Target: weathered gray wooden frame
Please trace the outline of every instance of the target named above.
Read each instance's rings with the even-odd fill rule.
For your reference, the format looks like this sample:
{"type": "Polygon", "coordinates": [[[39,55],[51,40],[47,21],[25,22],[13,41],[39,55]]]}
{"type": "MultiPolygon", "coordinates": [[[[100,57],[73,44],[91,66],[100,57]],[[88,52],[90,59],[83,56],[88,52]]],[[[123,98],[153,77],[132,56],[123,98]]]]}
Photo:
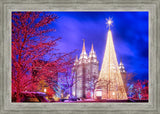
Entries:
{"type": "Polygon", "coordinates": [[[90,114],[99,113],[111,113],[134,114],[145,113],[149,114],[151,113],[156,114],[160,113],[160,75],[159,77],[160,71],[160,46],[157,45],[160,44],[160,35],[159,31],[160,23],[160,0],[98,0],[67,0],[69,1],[61,0],[13,0],[5,0],[0,2],[0,33],[1,31],[0,38],[0,97],[0,113],[16,113],[14,114],[23,113],[34,113],[32,114],[41,113],[74,113],[72,114],[79,113],[87,113],[85,114],[92,113],[90,114]],[[11,12],[14,11],[148,11],[149,13],[149,102],[147,103],[70,103],[12,103],[11,100],[11,12]]]}

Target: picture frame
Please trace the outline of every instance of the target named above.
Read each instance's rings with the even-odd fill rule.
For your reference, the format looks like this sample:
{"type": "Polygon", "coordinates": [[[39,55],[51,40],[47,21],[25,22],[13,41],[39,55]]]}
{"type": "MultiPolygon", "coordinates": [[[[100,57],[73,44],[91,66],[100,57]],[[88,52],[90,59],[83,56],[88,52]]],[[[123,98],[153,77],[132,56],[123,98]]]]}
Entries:
{"type": "Polygon", "coordinates": [[[1,7],[1,22],[0,26],[1,34],[0,39],[1,45],[0,49],[1,49],[0,53],[1,57],[0,61],[1,67],[0,83],[1,85],[0,91],[1,95],[0,100],[1,106],[0,104],[1,113],[16,113],[14,114],[23,113],[35,113],[33,114],[40,113],[74,113],[72,114],[81,113],[89,113],[93,114],[100,113],[115,113],[130,114],[151,113],[156,114],[160,113],[160,98],[159,100],[160,92],[160,65],[159,67],[160,61],[160,48],[158,45],[160,42],[160,35],[159,31],[160,25],[160,0],[153,0],[155,1],[150,0],[144,1],[146,0],[135,0],[131,1],[127,0],[124,1],[120,0],[103,0],[99,1],[93,0],[88,1],[82,0],[71,0],[67,1],[63,0],[55,0],[51,1],[49,0],[43,1],[39,1],[33,0],[35,1],[25,0],[27,1],[15,0],[14,2],[10,0],[0,1],[1,7]],[[12,103],[11,100],[11,12],[13,11],[148,11],[149,13],[149,102],[147,103],[12,103]]]}

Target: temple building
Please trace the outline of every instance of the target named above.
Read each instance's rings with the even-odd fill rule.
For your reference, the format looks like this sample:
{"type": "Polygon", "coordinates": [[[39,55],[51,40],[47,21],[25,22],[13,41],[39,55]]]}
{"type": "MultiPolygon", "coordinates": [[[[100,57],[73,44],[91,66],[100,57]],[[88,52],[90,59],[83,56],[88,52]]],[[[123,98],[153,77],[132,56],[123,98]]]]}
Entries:
{"type": "Polygon", "coordinates": [[[99,60],[98,62],[97,57],[93,47],[93,43],[91,49],[91,50],[88,57],[88,55],[87,55],[85,47],[85,42],[83,39],[83,46],[82,51],[79,58],[79,60],[77,56],[76,58],[73,69],[72,69],[74,76],[74,84],[72,88],[72,91],[73,95],[79,98],[93,98],[94,94],[94,92],[97,80],[98,80],[99,72],[99,60]]]}

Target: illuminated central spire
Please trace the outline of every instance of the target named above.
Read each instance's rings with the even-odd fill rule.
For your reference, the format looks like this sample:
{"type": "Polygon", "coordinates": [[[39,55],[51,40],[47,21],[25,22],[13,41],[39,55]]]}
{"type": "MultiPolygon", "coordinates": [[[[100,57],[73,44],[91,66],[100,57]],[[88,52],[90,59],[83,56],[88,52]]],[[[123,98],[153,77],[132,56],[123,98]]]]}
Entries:
{"type": "Polygon", "coordinates": [[[82,53],[86,53],[85,44],[85,40],[83,38],[83,46],[82,53]]]}
{"type": "Polygon", "coordinates": [[[103,61],[99,77],[98,82],[96,86],[97,89],[102,89],[102,99],[109,99],[122,100],[127,99],[127,95],[125,90],[124,85],[119,68],[118,64],[115,50],[113,42],[112,33],[110,29],[110,24],[111,26],[112,22],[110,18],[107,23],[109,24],[109,28],[107,36],[107,40],[105,50],[103,61]]]}
{"type": "Polygon", "coordinates": [[[80,63],[84,62],[82,63],[86,63],[88,58],[85,47],[85,40],[83,38],[83,46],[82,51],[80,55],[80,59],[79,57],[80,63]]]}

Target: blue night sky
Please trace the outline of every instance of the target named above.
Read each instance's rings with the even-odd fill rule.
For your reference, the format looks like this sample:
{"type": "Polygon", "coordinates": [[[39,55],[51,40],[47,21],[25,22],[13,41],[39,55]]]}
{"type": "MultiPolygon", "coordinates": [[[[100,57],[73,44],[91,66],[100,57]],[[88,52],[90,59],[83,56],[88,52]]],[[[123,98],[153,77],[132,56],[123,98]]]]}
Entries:
{"type": "Polygon", "coordinates": [[[58,43],[58,44],[57,48],[60,49],[60,52],[69,52],[75,50],[73,49],[78,49],[77,54],[79,58],[82,48],[83,43],[82,39],[85,39],[86,47],[86,51],[88,55],[90,51],[92,43],[93,43],[96,54],[100,64],[99,64],[101,69],[101,67],[105,49],[106,41],[106,37],[108,29],[106,26],[106,18],[112,18],[113,23],[111,27],[115,49],[117,55],[118,63],[119,63],[121,58],[127,72],[137,73],[136,74],[135,79],[148,79],[148,24],[148,12],[53,12],[59,16],[59,18],[52,25],[56,30],[57,31],[50,34],[56,37],[62,37],[62,38],[58,43]]]}

